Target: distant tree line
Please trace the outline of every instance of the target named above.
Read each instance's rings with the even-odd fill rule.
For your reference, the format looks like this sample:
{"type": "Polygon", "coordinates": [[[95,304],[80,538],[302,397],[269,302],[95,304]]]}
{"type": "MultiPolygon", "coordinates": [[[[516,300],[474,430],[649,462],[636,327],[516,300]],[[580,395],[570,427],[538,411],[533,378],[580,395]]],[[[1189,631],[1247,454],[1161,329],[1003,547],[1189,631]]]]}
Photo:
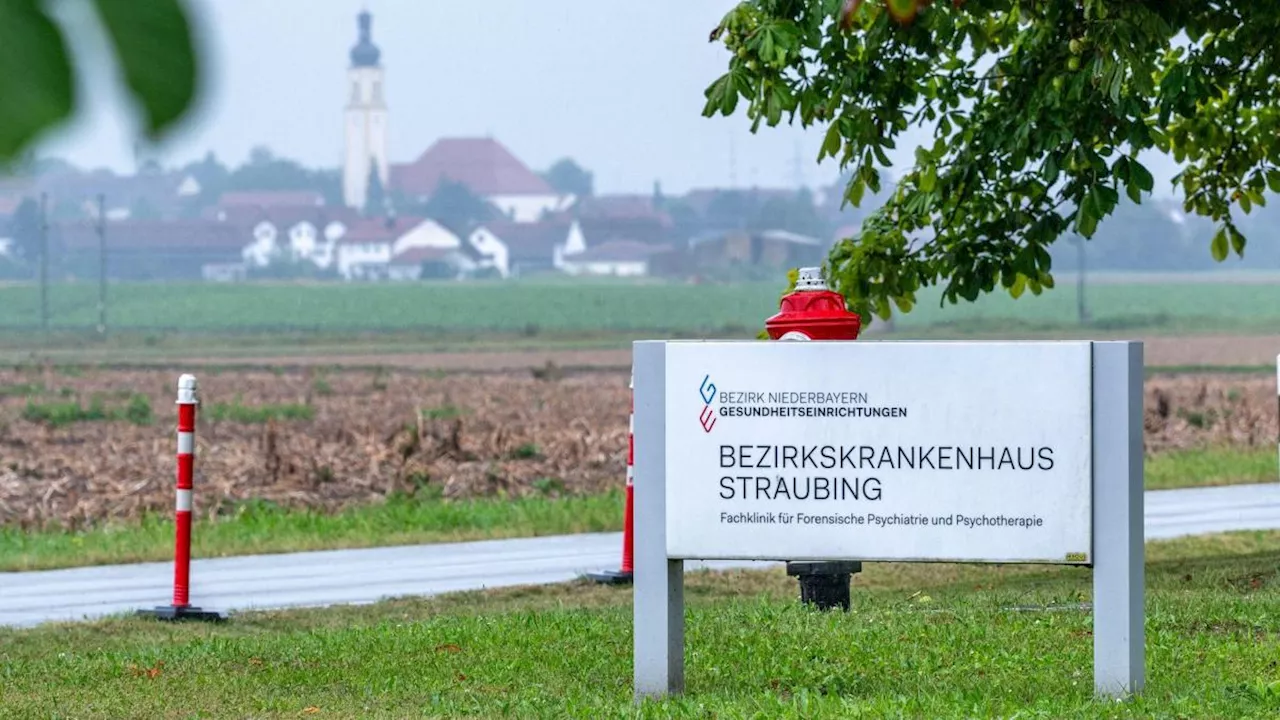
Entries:
{"type": "MultiPolygon", "coordinates": [[[[1237,217],[1236,222],[1251,240],[1242,258],[1233,256],[1220,263],[1213,259],[1209,245],[1215,231],[1213,223],[1205,218],[1183,212],[1181,200],[1145,198],[1141,204],[1135,204],[1126,197],[1121,199],[1112,215],[1100,223],[1093,238],[1084,241],[1086,269],[1125,272],[1181,272],[1237,270],[1280,270],[1280,199],[1268,206],[1255,206],[1250,214],[1237,217]]],[[[847,226],[857,227],[863,218],[882,205],[894,191],[893,185],[886,185],[880,193],[866,195],[858,209],[850,205],[841,210],[832,209],[834,230],[847,226]]],[[[1078,236],[1069,236],[1049,249],[1055,271],[1074,272],[1078,265],[1078,236]]],[[[845,187],[850,179],[846,176],[837,181],[837,187],[845,187]]],[[[838,207],[841,201],[837,198],[832,202],[838,207]]]]}
{"type": "MultiPolygon", "coordinates": [[[[1260,206],[1235,221],[1252,239],[1242,259],[1231,257],[1224,263],[1215,262],[1206,246],[1214,231],[1211,221],[1181,212],[1181,202],[1148,198],[1140,205],[1124,199],[1111,217],[1101,223],[1095,236],[1084,242],[1086,267],[1092,271],[1197,271],[1221,269],[1280,269],[1280,205],[1260,206]]],[[[820,205],[809,190],[722,189],[692,205],[688,196],[666,195],[656,183],[652,195],[652,206],[672,218],[671,241],[678,243],[708,233],[784,230],[834,244],[841,228],[853,228],[891,196],[895,189],[890,183],[876,193],[867,193],[859,207],[842,206],[840,196],[829,196],[820,205]]],[[[243,165],[229,167],[212,154],[173,170],[193,177],[201,185],[199,194],[182,199],[178,216],[192,219],[217,202],[223,193],[237,191],[313,191],[331,205],[342,204],[341,171],[333,168],[308,168],[293,160],[279,157],[264,147],[256,147],[243,165]]],[[[459,234],[502,216],[497,208],[462,184],[445,180],[430,198],[411,198],[374,182],[365,215],[431,217],[459,234]]],[[[38,200],[27,197],[6,220],[0,217],[0,237],[11,240],[9,257],[0,257],[0,279],[34,278],[38,260],[40,223],[38,200]]],[[[594,174],[569,157],[554,162],[541,176],[556,190],[590,200],[595,195],[594,174]]],[[[1078,266],[1077,237],[1051,247],[1054,269],[1071,272],[1078,266]]],[[[140,197],[132,202],[131,215],[137,218],[159,217],[159,210],[140,197]]],[[[75,169],[56,159],[43,159],[27,170],[38,172],[63,172],[75,169]]],[[[264,271],[285,276],[315,274],[315,268],[281,265],[264,271]]],[[[49,221],[86,220],[83,214],[62,218],[55,202],[49,221]]],[[[61,213],[84,211],[73,204],[64,204],[61,213]]],[[[849,177],[841,177],[833,187],[845,188],[849,177]]],[[[49,248],[56,272],[57,247],[49,248]]],[[[162,171],[153,162],[142,173],[162,171]]]]}
{"type": "Polygon", "coordinates": [[[234,168],[226,167],[211,151],[202,159],[180,167],[179,172],[190,175],[200,184],[200,194],[188,198],[183,208],[183,217],[198,217],[202,209],[215,205],[224,193],[242,191],[314,191],[323,197],[327,205],[342,205],[342,172],[336,168],[310,169],[293,160],[277,156],[266,147],[259,146],[252,149],[246,163],[234,168]]]}

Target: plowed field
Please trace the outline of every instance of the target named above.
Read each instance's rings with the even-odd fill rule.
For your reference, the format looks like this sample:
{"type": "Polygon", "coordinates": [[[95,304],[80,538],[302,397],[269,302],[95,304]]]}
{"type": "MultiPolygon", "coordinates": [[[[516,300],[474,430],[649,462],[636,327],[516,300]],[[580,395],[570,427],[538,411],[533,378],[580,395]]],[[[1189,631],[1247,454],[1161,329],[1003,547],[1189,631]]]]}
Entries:
{"type": "MultiPolygon", "coordinates": [[[[204,514],[232,512],[242,501],[255,500],[332,510],[401,493],[462,497],[593,492],[621,485],[625,476],[628,399],[627,375],[618,371],[569,376],[526,371],[501,374],[447,374],[348,372],[334,374],[245,372],[200,375],[202,406],[197,435],[196,507],[204,514]]],[[[132,518],[148,511],[168,513],[173,504],[175,374],[163,371],[102,371],[71,377],[48,370],[0,371],[0,523],[33,526],[55,522],[74,526],[109,518],[132,518]]],[[[1199,375],[1149,379],[1146,391],[1146,445],[1148,452],[1211,445],[1271,447],[1277,435],[1276,389],[1273,378],[1199,375]]]]}
{"type": "MultiPolygon", "coordinates": [[[[281,366],[302,367],[383,367],[419,370],[505,372],[541,367],[551,364],[567,368],[599,368],[619,370],[630,366],[632,352],[629,347],[613,349],[567,349],[561,348],[440,352],[412,352],[378,353],[363,351],[358,345],[338,353],[318,352],[307,354],[238,355],[234,357],[191,355],[188,361],[197,365],[281,366]]],[[[1102,340],[1111,338],[1124,340],[1139,339],[1144,342],[1144,362],[1149,367],[1180,367],[1269,366],[1274,364],[1280,352],[1280,335],[1231,335],[1135,336],[1128,334],[1096,333],[1091,338],[1102,340]]],[[[883,333],[883,326],[873,326],[873,330],[865,335],[865,339],[894,337],[883,333]]],[[[162,358],[159,362],[171,362],[173,358],[162,358]]]]}

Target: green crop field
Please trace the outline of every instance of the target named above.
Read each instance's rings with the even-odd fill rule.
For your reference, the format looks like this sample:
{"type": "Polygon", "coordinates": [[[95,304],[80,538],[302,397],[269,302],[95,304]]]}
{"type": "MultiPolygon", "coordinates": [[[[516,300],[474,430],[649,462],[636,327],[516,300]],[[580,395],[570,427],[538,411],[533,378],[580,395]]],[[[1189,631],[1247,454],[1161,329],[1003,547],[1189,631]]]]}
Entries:
{"type": "MultiPolygon", "coordinates": [[[[757,331],[776,310],[781,283],[751,283],[708,285],[597,280],[576,282],[568,281],[382,284],[122,284],[109,287],[108,324],[115,330],[181,330],[202,332],[341,331],[501,332],[534,334],[614,331],[719,332],[738,335],[757,331]]],[[[1262,331],[1280,326],[1280,291],[1272,284],[1225,282],[1100,282],[1088,288],[1088,302],[1095,329],[1183,332],[1202,330],[1262,331]]],[[[1076,324],[1075,288],[1066,282],[1038,298],[1029,294],[1016,301],[1001,292],[974,302],[939,307],[937,290],[923,292],[916,309],[897,320],[901,329],[922,329],[954,324],[956,330],[1054,330],[1076,324]]],[[[97,324],[97,287],[87,284],[57,284],[49,289],[50,326],[56,330],[89,329],[97,324]]],[[[0,329],[29,330],[40,327],[39,288],[19,284],[0,286],[0,329]]]]}

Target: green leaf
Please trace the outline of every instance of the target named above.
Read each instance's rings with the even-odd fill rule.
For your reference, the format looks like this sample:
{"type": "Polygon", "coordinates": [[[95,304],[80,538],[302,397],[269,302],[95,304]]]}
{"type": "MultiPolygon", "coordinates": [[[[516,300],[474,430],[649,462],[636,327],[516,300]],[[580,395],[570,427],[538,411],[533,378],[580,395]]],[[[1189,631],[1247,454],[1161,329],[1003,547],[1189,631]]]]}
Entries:
{"type": "Polygon", "coordinates": [[[774,36],[771,28],[765,28],[761,34],[761,39],[758,53],[761,58],[768,58],[774,54],[774,36]]]}
{"type": "Polygon", "coordinates": [[[1242,257],[1246,244],[1246,239],[1233,224],[1228,224],[1226,227],[1232,249],[1237,255],[1242,257]]]}
{"type": "Polygon", "coordinates": [[[1266,181],[1269,188],[1272,192],[1280,193],[1280,171],[1272,170],[1266,171],[1266,181]]]}
{"type": "Polygon", "coordinates": [[[1225,227],[1220,227],[1214,236],[1211,245],[1211,254],[1215,261],[1221,262],[1225,260],[1228,254],[1228,247],[1229,245],[1225,227]]]}
{"type": "Polygon", "coordinates": [[[876,299],[874,304],[875,315],[881,319],[887,321],[891,316],[891,308],[889,298],[882,296],[876,299]]]}
{"type": "Polygon", "coordinates": [[[1131,200],[1136,204],[1141,204],[1141,191],[1139,186],[1133,182],[1126,182],[1125,187],[1126,193],[1131,200]]]}
{"type": "Polygon", "coordinates": [[[937,182],[936,166],[930,165],[922,175],[920,183],[920,189],[925,192],[931,192],[935,189],[937,182]]]}
{"type": "Polygon", "coordinates": [[[147,134],[153,138],[158,137],[184,115],[192,105],[198,90],[198,66],[190,25],[182,4],[177,0],[93,0],[114,48],[126,82],[135,99],[142,107],[147,134]]]}
{"type": "Polygon", "coordinates": [[[775,126],[780,122],[783,109],[783,96],[779,87],[775,86],[769,94],[766,100],[766,112],[767,120],[770,126],[775,126]]]}
{"type": "Polygon", "coordinates": [[[1154,185],[1154,178],[1147,168],[1135,160],[1130,163],[1131,177],[1141,190],[1145,192],[1152,192],[1154,185]]]}
{"type": "Polygon", "coordinates": [[[1109,93],[1110,97],[1113,102],[1119,102],[1124,75],[1122,68],[1118,65],[1113,67],[1112,76],[1109,87],[1109,93]]]}
{"type": "Polygon", "coordinates": [[[1092,237],[1096,230],[1100,215],[1095,194],[1092,189],[1084,195],[1084,197],[1078,209],[1076,220],[1076,231],[1087,238],[1092,237]]]}
{"type": "Polygon", "coordinates": [[[734,87],[732,73],[726,73],[711,84],[704,93],[707,101],[703,111],[703,116],[712,117],[718,111],[727,115],[731,114],[736,106],[738,95],[734,87]]]}
{"type": "Polygon", "coordinates": [[[0,0],[0,108],[0,163],[8,162],[26,150],[42,133],[70,117],[76,105],[77,97],[72,68],[63,36],[55,23],[44,13],[36,0],[0,0]]]}
{"type": "Polygon", "coordinates": [[[821,152],[819,158],[820,162],[825,156],[836,157],[840,151],[843,142],[843,138],[840,132],[838,122],[833,122],[827,132],[825,136],[821,152]]]}
{"type": "Polygon", "coordinates": [[[881,148],[880,144],[874,142],[871,147],[872,147],[874,154],[880,164],[887,167],[892,165],[891,161],[881,148]]]}
{"type": "Polygon", "coordinates": [[[1016,299],[1020,298],[1027,286],[1027,276],[1020,273],[1018,273],[1010,289],[1010,293],[1013,298],[1016,299]]]}

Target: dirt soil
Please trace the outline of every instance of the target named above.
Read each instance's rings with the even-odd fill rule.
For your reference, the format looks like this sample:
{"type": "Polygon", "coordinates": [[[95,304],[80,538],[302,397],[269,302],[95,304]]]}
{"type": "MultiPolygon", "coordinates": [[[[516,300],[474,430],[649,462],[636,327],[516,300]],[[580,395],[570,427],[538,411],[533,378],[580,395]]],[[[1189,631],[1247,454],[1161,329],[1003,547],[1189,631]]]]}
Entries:
{"type": "MultiPolygon", "coordinates": [[[[418,372],[208,372],[200,375],[202,407],[197,433],[196,505],[205,515],[230,512],[241,502],[258,498],[287,506],[334,510],[400,493],[441,495],[450,498],[594,492],[622,486],[625,474],[629,390],[625,371],[567,374],[541,369],[501,374],[425,374],[418,372]],[[213,418],[217,405],[238,404],[243,407],[295,405],[310,408],[311,418],[260,423],[213,418]]],[[[169,371],[99,371],[73,377],[48,370],[0,371],[0,525],[84,524],[110,518],[133,518],[146,511],[169,513],[173,504],[175,374],[169,371]],[[86,408],[97,393],[107,409],[126,407],[130,392],[148,397],[155,421],[143,426],[124,420],[78,422],[58,427],[32,418],[27,405],[78,402],[86,408]]],[[[1271,377],[1196,375],[1149,379],[1146,390],[1146,447],[1149,452],[1214,444],[1273,448],[1277,436],[1276,387],[1271,377]]]]}
{"type": "Polygon", "coordinates": [[[1280,335],[1226,335],[1222,336],[1206,335],[1179,337],[1155,337],[1141,338],[1144,342],[1145,365],[1150,366],[1274,366],[1280,353],[1280,335]]]}
{"type": "MultiPolygon", "coordinates": [[[[327,377],[261,372],[200,375],[203,420],[197,420],[196,504],[209,513],[226,512],[235,501],[258,498],[292,506],[337,508],[400,492],[428,492],[450,497],[593,492],[616,486],[624,476],[629,392],[624,373],[538,380],[529,374],[429,377],[407,374],[341,373],[327,377]],[[209,420],[214,405],[238,401],[243,405],[311,405],[314,418],[253,424],[209,420]]],[[[175,448],[172,430],[175,376],[164,371],[99,372],[85,377],[37,377],[0,372],[0,387],[36,383],[58,391],[33,402],[65,402],[64,393],[75,393],[87,408],[94,392],[136,391],[149,396],[157,421],[146,427],[123,421],[81,422],[58,428],[24,419],[25,397],[0,398],[0,523],[82,522],[104,518],[133,517],[145,511],[166,511],[172,504],[175,448]]],[[[108,398],[106,408],[126,403],[108,398]]]]}

